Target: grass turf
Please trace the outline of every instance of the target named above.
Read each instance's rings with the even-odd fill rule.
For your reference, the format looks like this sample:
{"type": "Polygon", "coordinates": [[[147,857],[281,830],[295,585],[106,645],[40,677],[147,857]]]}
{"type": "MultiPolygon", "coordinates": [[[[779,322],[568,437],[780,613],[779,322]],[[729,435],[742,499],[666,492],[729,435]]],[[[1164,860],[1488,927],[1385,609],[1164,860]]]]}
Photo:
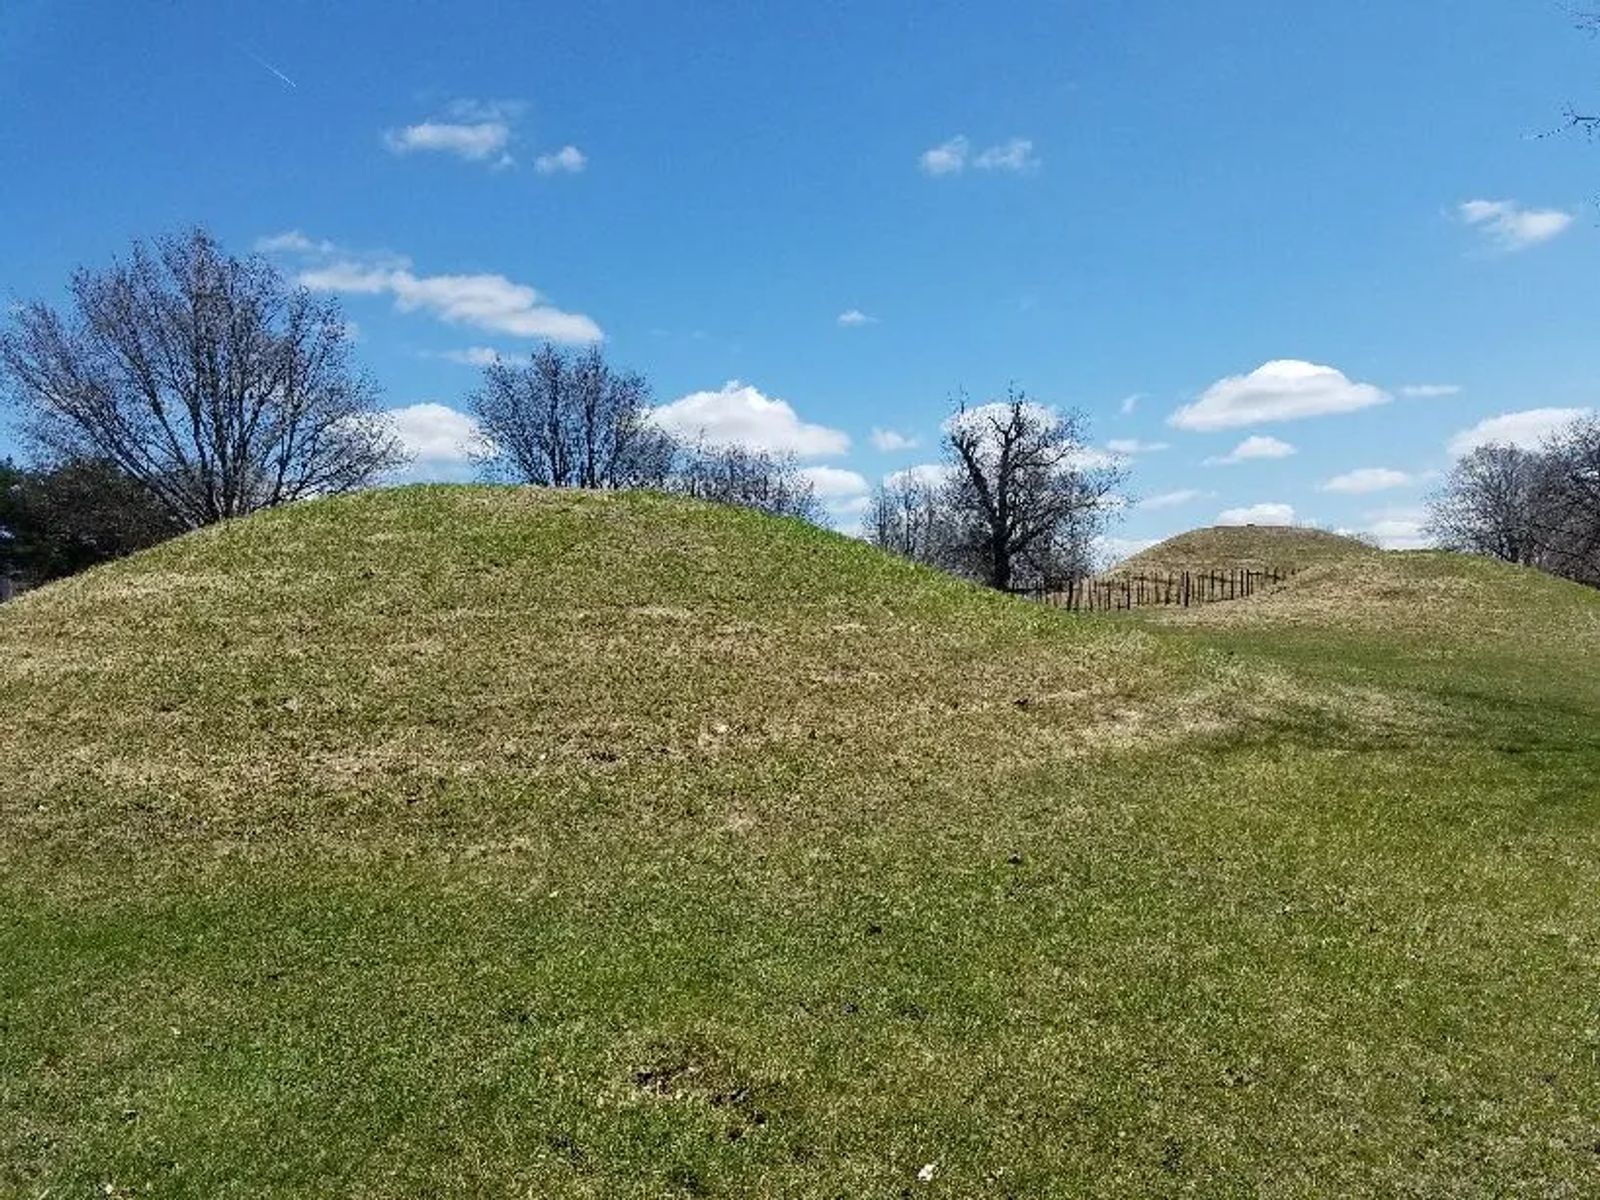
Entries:
{"type": "Polygon", "coordinates": [[[1360,590],[1309,571],[1273,594],[1177,620],[1079,617],[980,592],[809,527],[664,498],[429,487],[322,502],[203,532],[0,608],[0,952],[0,1192],[55,1195],[1046,1196],[1069,1194],[1581,1194],[1600,1186],[1600,1017],[1592,986],[1600,928],[1598,596],[1552,580],[1444,556],[1373,556],[1360,590]]]}
{"type": "Polygon", "coordinates": [[[1377,551],[1359,540],[1310,527],[1281,525],[1235,525],[1207,527],[1188,531],[1155,544],[1117,564],[1113,573],[1166,573],[1187,571],[1224,571],[1232,569],[1296,571],[1315,565],[1338,563],[1375,556],[1377,551]]]}

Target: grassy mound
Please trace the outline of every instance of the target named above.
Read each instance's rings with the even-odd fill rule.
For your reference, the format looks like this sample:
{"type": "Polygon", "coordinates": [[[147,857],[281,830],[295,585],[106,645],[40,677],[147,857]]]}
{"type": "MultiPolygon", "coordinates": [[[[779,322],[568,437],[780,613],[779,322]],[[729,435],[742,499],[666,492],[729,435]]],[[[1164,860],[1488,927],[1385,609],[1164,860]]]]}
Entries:
{"type": "Polygon", "coordinates": [[[1312,528],[1282,525],[1244,525],[1201,528],[1176,535],[1117,564],[1116,572],[1175,572],[1199,570],[1227,571],[1236,569],[1296,571],[1315,565],[1373,556],[1378,552],[1356,539],[1312,528]]]}
{"type": "Polygon", "coordinates": [[[485,835],[596,800],[673,808],[714,780],[758,805],[813,803],[806,780],[820,768],[908,759],[932,774],[986,746],[1019,761],[1173,725],[1165,697],[1198,679],[1170,648],[1134,628],[1081,628],[807,525],[644,493],[613,496],[459,487],[377,493],[285,510],[194,535],[30,596],[6,610],[0,683],[15,721],[6,747],[39,802],[25,819],[41,837],[200,837],[268,845],[294,839],[485,835]]]}
{"type": "Polygon", "coordinates": [[[1600,643],[1600,608],[1593,590],[1532,569],[1447,552],[1415,551],[1356,555],[1312,565],[1284,583],[1238,603],[1166,615],[1168,619],[1219,628],[1251,629],[1296,627],[1319,632],[1352,629],[1434,639],[1437,644],[1503,646],[1524,654],[1536,646],[1556,653],[1600,643]]]}
{"type": "Polygon", "coordinates": [[[1032,1195],[1221,1192],[1420,1194],[1581,1192],[1594,1182],[1600,1091],[1591,978],[1600,922],[1598,639],[1541,639],[1539,621],[1592,628],[1600,597],[1437,556],[1379,556],[1402,567],[1351,603],[1383,603],[1389,587],[1477,590],[1479,609],[1522,613],[1481,636],[1456,619],[1403,627],[1276,595],[1233,606],[1230,624],[1077,616],[986,593],[802,525],[660,497],[430,487],[319,502],[207,531],[35,593],[0,611],[0,1009],[0,1193],[134,1195],[1032,1195]]]}

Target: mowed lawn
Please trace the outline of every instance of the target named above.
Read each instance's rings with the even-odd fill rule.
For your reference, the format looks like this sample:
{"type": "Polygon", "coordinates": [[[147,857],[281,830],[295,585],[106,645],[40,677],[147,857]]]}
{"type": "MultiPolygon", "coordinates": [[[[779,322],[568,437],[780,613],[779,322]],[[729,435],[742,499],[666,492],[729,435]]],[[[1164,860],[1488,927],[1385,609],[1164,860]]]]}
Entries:
{"type": "Polygon", "coordinates": [[[1372,555],[1310,569],[1275,594],[1189,613],[1087,618],[989,594],[804,525],[662,497],[433,486],[317,502],[196,534],[0,607],[0,1193],[22,1196],[629,1196],[1592,1195],[1600,1179],[1600,594],[1512,569],[1439,555],[1372,555]]]}

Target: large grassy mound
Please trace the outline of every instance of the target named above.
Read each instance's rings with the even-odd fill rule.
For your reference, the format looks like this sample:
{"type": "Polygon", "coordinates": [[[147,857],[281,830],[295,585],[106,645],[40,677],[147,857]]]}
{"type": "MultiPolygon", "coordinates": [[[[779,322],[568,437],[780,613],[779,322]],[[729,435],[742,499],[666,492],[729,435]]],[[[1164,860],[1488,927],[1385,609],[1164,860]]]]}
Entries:
{"type": "Polygon", "coordinates": [[[1374,556],[1377,552],[1356,539],[1309,527],[1281,525],[1239,525],[1206,527],[1182,533],[1150,547],[1116,565],[1117,572],[1229,571],[1234,569],[1296,571],[1310,566],[1374,556]]]}
{"type": "Polygon", "coordinates": [[[1581,1193],[1600,1180],[1600,1027],[1590,986],[1600,929],[1599,640],[1539,636],[1540,621],[1592,630],[1600,597],[1435,555],[1368,590],[1411,586],[1524,616],[1473,634],[1460,619],[1402,626],[1307,602],[1289,619],[1253,600],[1226,623],[1093,619],[991,595],[796,523],[657,497],[431,487],[310,504],[201,533],[22,598],[0,617],[0,1193],[135,1195],[884,1195],[1581,1193]]]}

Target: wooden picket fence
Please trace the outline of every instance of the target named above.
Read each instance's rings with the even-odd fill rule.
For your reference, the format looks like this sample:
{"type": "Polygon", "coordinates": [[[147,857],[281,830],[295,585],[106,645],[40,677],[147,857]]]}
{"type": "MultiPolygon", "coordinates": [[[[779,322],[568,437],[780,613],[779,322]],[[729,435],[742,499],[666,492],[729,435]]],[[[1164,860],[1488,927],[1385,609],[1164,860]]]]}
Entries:
{"type": "Polygon", "coordinates": [[[1074,611],[1112,611],[1154,606],[1191,606],[1246,598],[1265,588],[1279,584],[1289,577],[1292,572],[1276,569],[1253,570],[1231,569],[1224,570],[1130,573],[1079,577],[1040,586],[1011,589],[1014,595],[1074,611]]]}

